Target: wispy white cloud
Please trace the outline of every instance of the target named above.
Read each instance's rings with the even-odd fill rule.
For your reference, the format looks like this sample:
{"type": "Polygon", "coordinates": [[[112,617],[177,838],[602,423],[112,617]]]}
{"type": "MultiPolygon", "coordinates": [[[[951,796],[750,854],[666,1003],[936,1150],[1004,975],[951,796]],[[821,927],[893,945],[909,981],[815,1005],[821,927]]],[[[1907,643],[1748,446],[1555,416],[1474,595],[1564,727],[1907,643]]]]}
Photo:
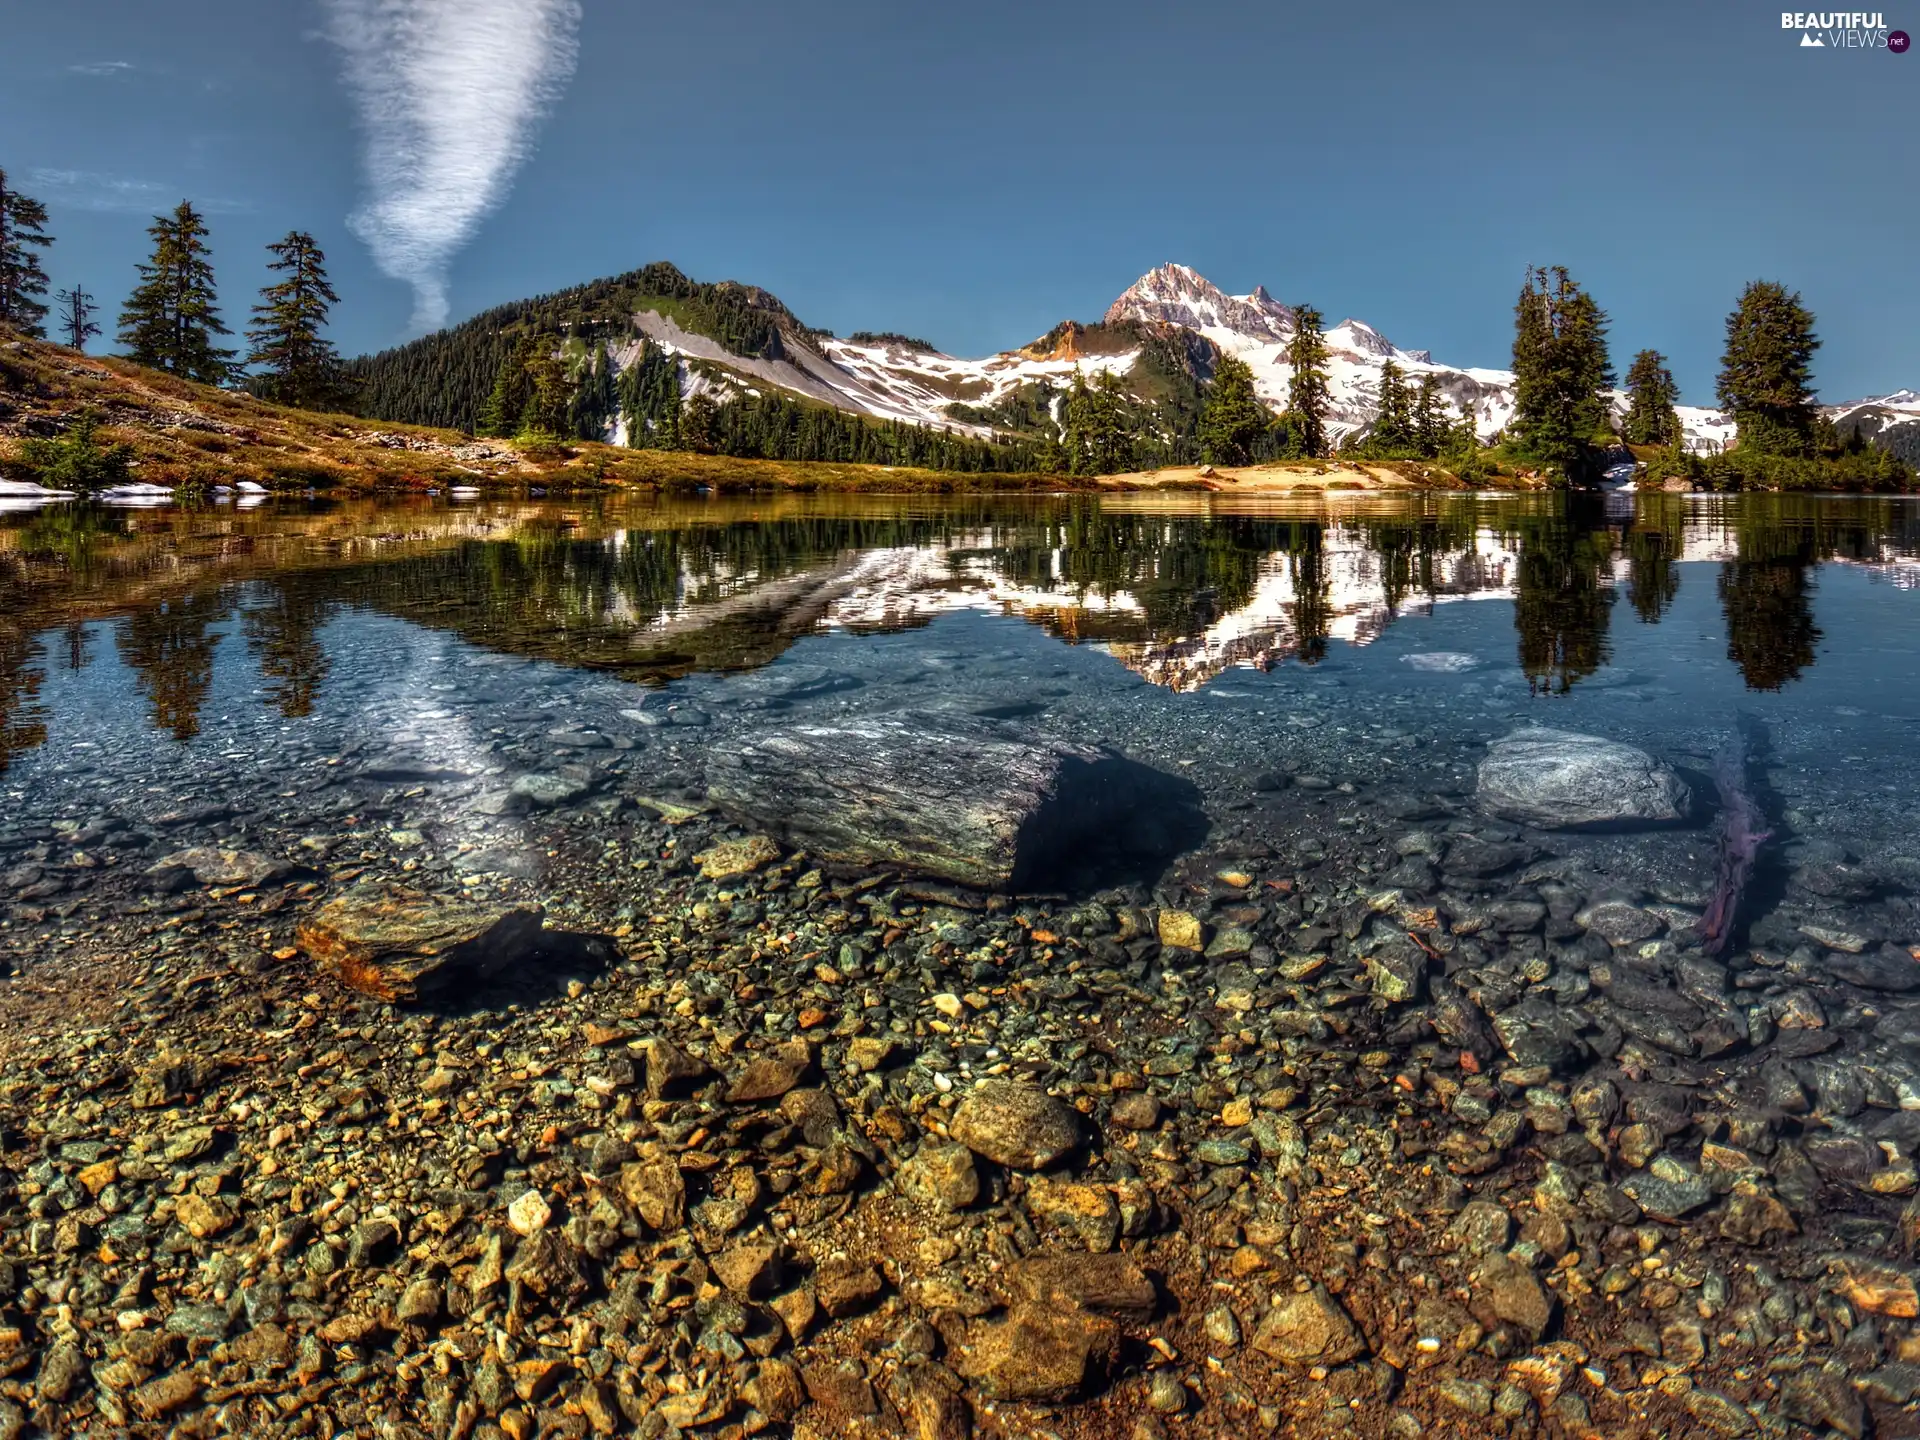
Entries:
{"type": "Polygon", "coordinates": [[[412,284],[416,298],[414,326],[423,330],[443,325],[447,317],[446,276],[452,258],[507,195],[514,173],[532,152],[534,129],[573,72],[577,52],[578,0],[324,0],[328,36],[342,51],[345,78],[357,101],[363,122],[370,198],[349,220],[385,274],[412,284]]]}
{"type": "Polygon", "coordinates": [[[113,78],[135,69],[133,63],[120,60],[99,60],[72,64],[67,67],[69,73],[94,78],[113,78]]]}
{"type": "Polygon", "coordinates": [[[190,199],[202,214],[247,214],[254,209],[252,202],[227,198],[196,196],[177,186],[112,174],[71,169],[36,168],[28,172],[30,181],[38,192],[37,198],[71,209],[103,213],[155,214],[173,208],[182,198],[190,199]]]}

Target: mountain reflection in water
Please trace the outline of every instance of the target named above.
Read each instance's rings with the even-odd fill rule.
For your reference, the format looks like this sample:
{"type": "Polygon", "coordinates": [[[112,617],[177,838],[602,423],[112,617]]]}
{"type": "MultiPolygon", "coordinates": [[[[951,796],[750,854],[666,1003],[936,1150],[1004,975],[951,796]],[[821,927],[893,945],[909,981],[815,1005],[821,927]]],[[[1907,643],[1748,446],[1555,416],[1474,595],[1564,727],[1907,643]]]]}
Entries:
{"type": "Polygon", "coordinates": [[[328,682],[327,622],[347,606],[385,613],[502,652],[614,672],[643,684],[767,664],[809,632],[902,630],[961,609],[1023,617],[1069,643],[1098,645],[1135,673],[1173,690],[1194,690],[1230,668],[1321,663],[1335,645],[1366,646],[1398,619],[1461,600],[1509,602],[1519,666],[1535,694],[1564,694],[1609,664],[1619,596],[1629,600],[1623,623],[1658,624],[1685,587],[1712,585],[1725,626],[1726,652],[1750,689],[1776,691],[1805,677],[1822,643],[1813,607],[1822,565],[1861,566],[1904,587],[1920,583],[1920,507],[1896,500],[1643,496],[1613,508],[1583,497],[1428,497],[1325,500],[1250,513],[1177,497],[780,500],[688,503],[515,504],[457,510],[420,503],[217,514],[134,514],[64,506],[0,528],[0,765],[48,739],[43,692],[50,667],[83,670],[110,653],[133,674],[153,731],[186,742],[200,733],[221,645],[244,645],[267,703],[291,721],[309,715],[328,682]]]}

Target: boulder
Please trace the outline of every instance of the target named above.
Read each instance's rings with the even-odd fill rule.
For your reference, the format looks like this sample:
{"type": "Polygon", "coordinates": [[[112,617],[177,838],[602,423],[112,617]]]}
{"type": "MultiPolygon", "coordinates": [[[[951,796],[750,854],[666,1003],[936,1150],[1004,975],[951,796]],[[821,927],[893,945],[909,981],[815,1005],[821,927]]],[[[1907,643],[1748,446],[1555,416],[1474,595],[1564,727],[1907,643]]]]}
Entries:
{"type": "Polygon", "coordinates": [[[945,1212],[955,1211],[972,1204],[979,1197],[980,1185],[972,1154],[964,1145],[930,1139],[922,1142],[916,1154],[899,1167],[896,1179],[899,1189],[910,1199],[945,1212]]]}
{"type": "Polygon", "coordinates": [[[190,875],[193,881],[208,887],[261,886],[293,876],[297,867],[286,861],[255,852],[212,846],[198,846],[171,853],[152,865],[146,874],[157,883],[164,883],[179,875],[190,875]]]}
{"type": "Polygon", "coordinates": [[[1566,829],[1667,824],[1685,819],[1693,801],[1687,786],[1673,770],[1641,749],[1595,736],[1537,727],[1518,730],[1494,743],[1478,768],[1477,801],[1483,810],[1500,818],[1547,829],[1566,829]]]}
{"type": "Polygon", "coordinates": [[[1037,1253],[1014,1263],[1006,1272],[1007,1285],[1017,1296],[1049,1308],[1077,1307],[1123,1321],[1145,1323],[1151,1319],[1159,1301],[1153,1281],[1127,1255],[1082,1253],[1037,1253]]]}
{"type": "Polygon", "coordinates": [[[1318,1284],[1309,1290],[1290,1294],[1278,1299],[1260,1323],[1252,1343],[1256,1350],[1284,1363],[1295,1365],[1340,1365],[1366,1353],[1366,1342],[1339,1301],[1318,1284]]]}
{"type": "Polygon", "coordinates": [[[1073,1397],[1111,1359],[1120,1337],[1116,1324],[1072,1306],[1050,1306],[1024,1301],[1014,1304],[1003,1321],[975,1321],[966,1328],[966,1340],[954,1362],[960,1374],[978,1383],[986,1393],[998,1399],[1055,1402],[1073,1397]]]}
{"type": "Polygon", "coordinates": [[[1005,724],[974,716],[926,712],[902,712],[768,731],[737,747],[717,749],[708,762],[709,799],[743,825],[830,863],[891,866],[983,889],[1009,889],[1024,885],[1064,863],[1084,864],[1090,847],[1129,856],[1170,854],[1192,843],[1205,824],[1193,786],[1107,751],[1026,736],[1005,724]]]}
{"type": "Polygon", "coordinates": [[[484,980],[521,959],[537,946],[543,924],[538,906],[480,903],[388,885],[358,886],[327,902],[298,928],[298,942],[315,963],[354,989],[388,1002],[410,1002],[459,984],[484,980]]]}
{"type": "Polygon", "coordinates": [[[1077,1147],[1081,1138],[1079,1117],[1075,1111],[1037,1087],[1007,1080],[991,1080],[980,1085],[961,1101],[948,1128],[952,1138],[986,1159],[1013,1169],[1038,1170],[1048,1167],[1077,1147]]]}
{"type": "Polygon", "coordinates": [[[732,1080],[726,1093],[727,1100],[732,1103],[753,1103],[779,1098],[794,1088],[812,1065],[812,1051],[805,1040],[796,1037],[755,1058],[732,1080]]]}

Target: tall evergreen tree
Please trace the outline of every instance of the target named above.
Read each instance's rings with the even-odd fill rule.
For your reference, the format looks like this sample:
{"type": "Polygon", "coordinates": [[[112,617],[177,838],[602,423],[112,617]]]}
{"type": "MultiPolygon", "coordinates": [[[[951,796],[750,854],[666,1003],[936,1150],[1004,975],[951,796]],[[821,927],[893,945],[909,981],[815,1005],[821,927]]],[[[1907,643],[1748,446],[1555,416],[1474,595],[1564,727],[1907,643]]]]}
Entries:
{"type": "Polygon", "coordinates": [[[56,297],[60,306],[59,327],[65,343],[72,348],[84,351],[88,340],[99,335],[102,328],[91,318],[96,312],[93,296],[77,285],[71,289],[60,291],[56,297]]]}
{"type": "Polygon", "coordinates": [[[719,408],[710,395],[702,391],[689,396],[681,407],[680,431],[683,448],[706,454],[714,450],[719,419],[719,408]]]}
{"type": "Polygon", "coordinates": [[[1323,316],[1309,305],[1294,306],[1295,332],[1284,355],[1292,371],[1289,386],[1288,412],[1295,447],[1306,457],[1324,457],[1329,449],[1325,420],[1331,408],[1330,382],[1327,367],[1328,353],[1321,327],[1323,316]]]}
{"type": "Polygon", "coordinates": [[[1598,472],[1596,440],[1608,426],[1609,408],[1605,392],[1614,381],[1605,341],[1607,316],[1563,267],[1529,268],[1516,308],[1514,353],[1515,391],[1514,438],[1519,450],[1575,482],[1583,482],[1598,472]]]}
{"type": "Polygon", "coordinates": [[[268,268],[286,277],[262,289],[261,302],[252,309],[256,324],[246,332],[253,345],[247,363],[265,368],[258,387],[264,397],[279,403],[315,409],[332,409],[344,402],[345,390],[339,358],[332,343],[320,335],[338,298],[326,277],[325,256],[309,233],[294,231],[266,248],[275,256],[268,268]]]}
{"type": "Polygon", "coordinates": [[[1820,345],[1813,329],[1814,318],[1795,294],[1774,282],[1751,282],[1726,322],[1727,340],[1717,387],[1720,404],[1737,421],[1739,446],[1765,454],[1803,456],[1812,453],[1816,412],[1811,381],[1811,358],[1820,345]]]}
{"type": "Polygon", "coordinates": [[[1417,445],[1421,455],[1426,458],[1437,457],[1447,445],[1449,424],[1445,408],[1440,398],[1437,378],[1431,373],[1421,377],[1414,404],[1413,422],[1417,445]]]}
{"type": "Polygon", "coordinates": [[[1253,372],[1244,360],[1225,354],[1218,360],[1199,423],[1199,437],[1204,461],[1215,464],[1244,465],[1252,459],[1254,446],[1271,426],[1273,417],[1255,393],[1253,372]]]}
{"type": "Polygon", "coordinates": [[[491,393],[480,408],[475,425],[476,435],[507,439],[517,433],[533,392],[530,371],[539,349],[539,336],[524,333],[501,361],[491,393]]]}
{"type": "Polygon", "coordinates": [[[1412,399],[1405,383],[1404,372],[1390,359],[1384,362],[1379,380],[1377,413],[1369,438],[1370,448],[1386,456],[1402,455],[1419,449],[1419,439],[1416,427],[1412,399]]]}
{"type": "Polygon", "coordinates": [[[1629,444],[1650,445],[1669,445],[1681,434],[1676,408],[1678,390],[1664,356],[1650,348],[1637,353],[1627,374],[1628,408],[1623,427],[1624,438],[1629,444]]]}
{"type": "Polygon", "coordinates": [[[572,433],[579,439],[605,440],[609,424],[619,412],[619,399],[612,361],[605,343],[602,339],[579,361],[574,378],[574,394],[571,406],[572,433]]]}
{"type": "Polygon", "coordinates": [[[1064,444],[1069,472],[1082,477],[1121,473],[1132,467],[1132,441],[1127,419],[1125,394],[1119,378],[1110,371],[1103,371],[1091,385],[1077,368],[1064,409],[1064,444]]]}
{"type": "Polygon", "coordinates": [[[213,336],[231,333],[220,320],[204,219],[184,200],[171,215],[156,217],[148,232],[154,243],[152,259],[139,267],[141,281],[121,312],[119,338],[133,361],[196,381],[219,385],[232,376],[234,351],[215,346],[213,336]]]}
{"type": "Polygon", "coordinates": [[[525,368],[527,396],[520,415],[516,438],[531,440],[555,439],[570,433],[573,387],[563,360],[554,351],[550,340],[535,345],[525,368]]]}
{"type": "Polygon", "coordinates": [[[1104,370],[1095,382],[1091,429],[1089,437],[1095,474],[1124,474],[1133,468],[1133,447],[1126,392],[1119,376],[1110,370],[1104,370]]]}
{"type": "Polygon", "coordinates": [[[48,216],[44,205],[12,188],[4,170],[0,170],[0,325],[26,335],[43,338],[47,307],[39,298],[46,293],[48,281],[37,252],[53,243],[44,231],[48,216]]]}

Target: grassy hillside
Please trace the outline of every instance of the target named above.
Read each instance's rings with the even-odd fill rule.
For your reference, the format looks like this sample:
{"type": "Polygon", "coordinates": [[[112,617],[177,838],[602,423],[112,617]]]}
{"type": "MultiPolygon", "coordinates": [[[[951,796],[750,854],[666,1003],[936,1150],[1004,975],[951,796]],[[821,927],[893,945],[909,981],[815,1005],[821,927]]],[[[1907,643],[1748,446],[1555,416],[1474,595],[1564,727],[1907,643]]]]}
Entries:
{"type": "Polygon", "coordinates": [[[444,430],[291,409],[236,392],[175,379],[164,373],[38,341],[0,338],[0,477],[36,479],[21,459],[23,439],[59,437],[85,409],[100,413],[103,443],[126,443],[133,450],[132,480],[182,488],[253,481],[272,489],[362,491],[472,485],[494,488],[630,485],[671,490],[851,490],[943,492],[970,489],[1077,488],[1060,477],[980,475],[885,466],[771,461],[679,452],[634,450],[583,441],[527,448],[444,430]]]}

